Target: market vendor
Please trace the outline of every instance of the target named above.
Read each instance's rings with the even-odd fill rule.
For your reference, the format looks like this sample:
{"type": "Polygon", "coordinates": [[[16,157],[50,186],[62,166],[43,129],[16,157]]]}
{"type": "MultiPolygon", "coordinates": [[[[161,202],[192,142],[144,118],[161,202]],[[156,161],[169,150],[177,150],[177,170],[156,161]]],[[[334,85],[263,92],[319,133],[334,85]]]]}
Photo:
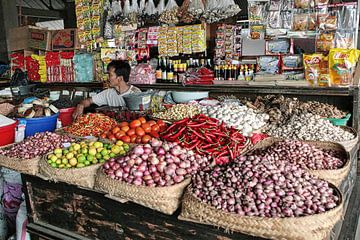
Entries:
{"type": "Polygon", "coordinates": [[[131,68],[127,62],[118,60],[114,60],[108,64],[107,68],[109,75],[109,82],[110,88],[105,90],[94,96],[90,98],[85,99],[78,104],[76,109],[73,114],[73,118],[75,119],[83,114],[85,108],[89,107],[91,104],[95,104],[99,106],[107,105],[113,107],[127,106],[122,96],[132,93],[137,93],[142,91],[134,86],[128,84],[131,68]]]}

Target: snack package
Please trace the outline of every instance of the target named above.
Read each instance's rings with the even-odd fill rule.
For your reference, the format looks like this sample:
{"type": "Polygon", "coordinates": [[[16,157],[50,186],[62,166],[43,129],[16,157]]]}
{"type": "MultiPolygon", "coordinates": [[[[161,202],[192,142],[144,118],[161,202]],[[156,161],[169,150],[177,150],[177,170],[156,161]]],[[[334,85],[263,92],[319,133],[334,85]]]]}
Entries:
{"type": "Polygon", "coordinates": [[[282,21],[280,11],[271,11],[268,13],[267,22],[267,26],[268,28],[277,29],[282,27],[282,21]]]}
{"type": "Polygon", "coordinates": [[[311,86],[317,86],[319,81],[321,70],[321,65],[320,67],[321,62],[323,59],[323,55],[321,54],[305,54],[303,55],[303,59],[305,74],[305,78],[311,86]]]}
{"type": "Polygon", "coordinates": [[[314,0],[315,6],[316,7],[322,6],[326,6],[329,2],[329,0],[314,0]]]}
{"type": "Polygon", "coordinates": [[[354,69],[356,65],[360,55],[360,50],[354,49],[349,50],[345,49],[334,48],[330,50],[329,55],[329,65],[330,77],[332,85],[341,86],[348,86],[352,84],[353,74],[354,69]]]}
{"type": "Polygon", "coordinates": [[[338,8],[336,12],[337,12],[337,16],[338,22],[337,20],[338,25],[338,29],[345,30],[352,30],[356,28],[355,24],[357,21],[358,16],[357,11],[356,3],[354,4],[349,4],[338,8]]]}
{"type": "Polygon", "coordinates": [[[276,74],[280,73],[280,56],[260,56],[257,60],[257,74],[276,74]]]}
{"type": "Polygon", "coordinates": [[[250,25],[250,35],[251,39],[264,39],[265,33],[265,26],[261,24],[253,24],[255,25],[250,25]]]}
{"type": "Polygon", "coordinates": [[[318,29],[323,30],[336,30],[337,28],[337,17],[335,14],[331,13],[326,13],[322,14],[318,14],[317,19],[318,29]]]}
{"type": "Polygon", "coordinates": [[[291,29],[292,27],[292,13],[289,11],[283,11],[285,12],[281,12],[281,16],[282,28],[287,29],[291,29]]]}
{"type": "Polygon", "coordinates": [[[338,30],[335,34],[335,46],[336,48],[351,49],[355,48],[355,38],[354,34],[356,34],[352,31],[344,30],[338,30]]]}
{"type": "Polygon", "coordinates": [[[303,64],[302,55],[300,54],[296,55],[287,55],[282,57],[282,70],[297,70],[303,68],[303,64]]]}
{"type": "Polygon", "coordinates": [[[296,8],[303,9],[307,9],[313,6],[314,6],[314,4],[313,0],[295,0],[294,3],[294,7],[296,8]]]}
{"type": "Polygon", "coordinates": [[[308,23],[307,30],[310,31],[315,31],[316,29],[316,14],[314,13],[310,13],[308,19],[308,23]]]}
{"type": "Polygon", "coordinates": [[[316,37],[316,51],[319,52],[329,52],[331,48],[334,48],[335,46],[335,33],[333,32],[325,32],[321,31],[323,32],[319,32],[316,37]]]}
{"type": "Polygon", "coordinates": [[[264,2],[250,1],[248,1],[248,8],[249,20],[252,21],[263,21],[264,19],[265,13],[266,11],[264,2]]]}
{"type": "Polygon", "coordinates": [[[307,14],[294,14],[293,17],[293,25],[292,30],[295,31],[306,31],[308,26],[309,19],[309,15],[307,14]]]}
{"type": "Polygon", "coordinates": [[[290,53],[291,47],[290,41],[287,39],[280,39],[276,40],[270,40],[266,41],[266,55],[282,54],[286,54],[290,53]]]}
{"type": "Polygon", "coordinates": [[[324,56],[323,59],[320,64],[320,74],[319,79],[318,86],[323,87],[330,87],[331,85],[330,77],[329,73],[328,56],[324,56]]]}

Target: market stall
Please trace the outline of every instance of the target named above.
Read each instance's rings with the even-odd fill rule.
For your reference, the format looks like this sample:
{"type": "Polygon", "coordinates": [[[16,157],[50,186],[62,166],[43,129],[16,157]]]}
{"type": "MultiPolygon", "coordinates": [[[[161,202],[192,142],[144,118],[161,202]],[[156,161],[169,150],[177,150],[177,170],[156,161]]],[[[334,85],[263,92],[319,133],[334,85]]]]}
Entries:
{"type": "Polygon", "coordinates": [[[360,210],[358,206],[360,188],[357,180],[360,120],[359,89],[360,68],[358,62],[360,55],[357,45],[358,7],[356,2],[340,3],[333,1],[248,1],[247,6],[237,1],[177,1],[173,0],[147,1],[78,1],[75,7],[78,28],[52,31],[30,27],[15,28],[10,35],[11,80],[3,93],[12,95],[1,100],[1,114],[8,116],[0,129],[10,136],[0,149],[0,166],[21,172],[29,221],[27,229],[32,238],[59,239],[178,239],[355,239],[360,210]],[[114,60],[127,61],[132,68],[128,83],[144,91],[121,95],[124,106],[90,108],[88,112],[77,118],[72,118],[76,106],[82,98],[92,97],[97,91],[108,87],[108,67],[114,60]]]}

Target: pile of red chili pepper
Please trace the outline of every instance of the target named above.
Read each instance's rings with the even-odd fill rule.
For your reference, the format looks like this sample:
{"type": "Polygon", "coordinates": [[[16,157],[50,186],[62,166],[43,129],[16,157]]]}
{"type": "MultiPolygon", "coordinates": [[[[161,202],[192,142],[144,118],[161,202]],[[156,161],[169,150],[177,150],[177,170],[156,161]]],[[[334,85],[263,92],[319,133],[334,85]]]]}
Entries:
{"type": "Polygon", "coordinates": [[[117,122],[113,119],[103,114],[95,113],[90,113],[77,118],[77,119],[73,124],[69,126],[64,128],[65,131],[71,134],[78,136],[93,136],[98,137],[101,133],[109,131],[117,125],[117,122]]]}
{"type": "Polygon", "coordinates": [[[163,139],[172,142],[178,142],[183,147],[193,150],[199,154],[211,155],[216,164],[226,164],[240,155],[250,141],[234,128],[225,127],[225,124],[216,119],[208,117],[202,114],[199,114],[192,118],[188,118],[175,122],[164,132],[160,135],[163,139]]]}

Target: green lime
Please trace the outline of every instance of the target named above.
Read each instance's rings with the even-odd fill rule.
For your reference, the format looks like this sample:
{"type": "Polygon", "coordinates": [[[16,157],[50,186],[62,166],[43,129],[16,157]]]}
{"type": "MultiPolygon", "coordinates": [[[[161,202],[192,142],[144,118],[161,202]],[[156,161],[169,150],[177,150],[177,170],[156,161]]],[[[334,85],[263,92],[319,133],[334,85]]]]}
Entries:
{"type": "MultiPolygon", "coordinates": [[[[88,162],[90,162],[94,160],[96,158],[92,155],[88,155],[87,158],[86,158],[88,162]]],[[[85,162],[86,162],[86,161],[85,160],[85,162]]]]}
{"type": "Polygon", "coordinates": [[[92,164],[97,164],[99,161],[96,159],[95,158],[92,162],[92,164]]]}
{"type": "Polygon", "coordinates": [[[105,161],[106,160],[103,159],[99,160],[99,163],[104,163],[105,161]]]}
{"type": "Polygon", "coordinates": [[[102,159],[102,157],[103,157],[101,153],[98,153],[95,155],[96,159],[100,160],[98,159],[102,159]]]}
{"type": "Polygon", "coordinates": [[[90,161],[88,161],[88,160],[83,163],[87,166],[91,164],[90,161]]]}
{"type": "Polygon", "coordinates": [[[82,155],[78,157],[77,160],[79,163],[82,163],[86,161],[86,157],[82,155]]]}
{"type": "Polygon", "coordinates": [[[78,168],[86,167],[85,166],[85,164],[81,163],[79,163],[75,166],[78,168]]]}
{"type": "Polygon", "coordinates": [[[51,165],[53,162],[50,160],[46,161],[51,165]]]}
{"type": "Polygon", "coordinates": [[[105,160],[109,160],[111,157],[108,155],[106,155],[102,158],[105,160]]]}
{"type": "Polygon", "coordinates": [[[62,159],[62,164],[66,164],[64,165],[68,164],[68,159],[62,159]]]}
{"type": "Polygon", "coordinates": [[[51,163],[51,166],[54,168],[58,168],[58,165],[55,163],[51,163]]]}
{"type": "Polygon", "coordinates": [[[109,154],[110,158],[114,158],[116,155],[116,154],[112,152],[109,154]]]}

